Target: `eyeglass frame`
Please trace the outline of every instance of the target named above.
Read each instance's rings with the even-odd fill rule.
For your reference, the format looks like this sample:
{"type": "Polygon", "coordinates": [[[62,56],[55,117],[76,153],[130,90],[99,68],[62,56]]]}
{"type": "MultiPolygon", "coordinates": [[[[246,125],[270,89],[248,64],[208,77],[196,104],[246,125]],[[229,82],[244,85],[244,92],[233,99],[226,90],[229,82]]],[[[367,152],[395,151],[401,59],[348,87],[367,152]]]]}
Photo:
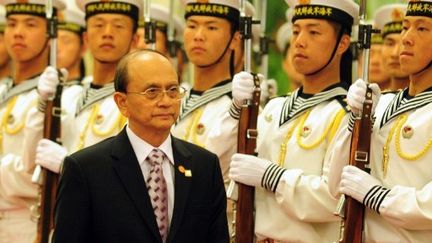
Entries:
{"type": "Polygon", "coordinates": [[[180,100],[186,95],[187,89],[182,86],[178,85],[179,86],[172,86],[168,89],[166,89],[155,87],[151,87],[146,89],[146,90],[138,92],[139,91],[126,91],[123,93],[128,94],[137,94],[141,96],[143,96],[147,99],[152,101],[161,100],[163,97],[164,96],[160,94],[166,94],[168,98],[172,99],[173,100],[178,101],[180,100]],[[170,89],[174,88],[172,87],[175,87],[179,89],[179,97],[176,97],[176,98],[169,95],[170,89]],[[157,95],[153,98],[149,97],[148,95],[148,91],[153,89],[154,90],[159,90],[160,92],[156,94],[157,95]]]}

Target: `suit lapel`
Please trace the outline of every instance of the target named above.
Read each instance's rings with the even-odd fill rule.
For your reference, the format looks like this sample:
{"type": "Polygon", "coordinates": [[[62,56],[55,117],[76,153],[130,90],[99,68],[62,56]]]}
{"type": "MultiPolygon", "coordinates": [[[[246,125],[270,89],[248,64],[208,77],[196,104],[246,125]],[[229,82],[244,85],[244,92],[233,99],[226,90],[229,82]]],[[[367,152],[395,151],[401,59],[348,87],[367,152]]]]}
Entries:
{"type": "Polygon", "coordinates": [[[126,130],[123,129],[116,138],[114,142],[115,146],[111,154],[113,161],[113,166],[115,171],[128,194],[144,221],[156,238],[161,242],[161,238],[158,229],[153,209],[144,179],[134,151],[127,136],[126,130]]]}
{"type": "MultiPolygon", "coordinates": [[[[189,197],[190,188],[192,183],[192,177],[187,177],[184,170],[192,170],[192,163],[189,162],[192,158],[191,153],[186,148],[183,144],[182,141],[172,136],[172,143],[174,159],[174,163],[175,189],[174,188],[175,194],[173,216],[171,221],[169,234],[167,242],[171,242],[175,239],[175,235],[181,223],[188,197],[189,197]]],[[[192,173],[193,176],[193,170],[192,173]]]]}

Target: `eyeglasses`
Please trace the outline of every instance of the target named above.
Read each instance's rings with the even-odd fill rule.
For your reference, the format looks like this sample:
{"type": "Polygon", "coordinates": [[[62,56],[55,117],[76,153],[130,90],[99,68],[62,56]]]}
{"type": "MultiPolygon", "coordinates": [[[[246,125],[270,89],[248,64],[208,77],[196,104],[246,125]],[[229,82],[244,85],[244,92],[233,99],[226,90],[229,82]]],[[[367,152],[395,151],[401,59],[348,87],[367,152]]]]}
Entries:
{"type": "Polygon", "coordinates": [[[148,99],[151,100],[158,100],[162,99],[164,92],[170,98],[177,101],[182,99],[185,95],[187,90],[183,87],[179,86],[172,86],[171,88],[165,89],[153,87],[146,89],[145,91],[139,92],[126,91],[127,94],[135,94],[142,95],[148,99]]]}

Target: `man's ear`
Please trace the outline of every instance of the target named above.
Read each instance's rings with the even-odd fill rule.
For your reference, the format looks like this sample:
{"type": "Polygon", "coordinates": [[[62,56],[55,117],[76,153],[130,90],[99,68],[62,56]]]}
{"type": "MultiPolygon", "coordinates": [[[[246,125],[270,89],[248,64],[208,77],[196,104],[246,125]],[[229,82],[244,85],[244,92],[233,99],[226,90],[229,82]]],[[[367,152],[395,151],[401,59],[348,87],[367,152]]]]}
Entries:
{"type": "Polygon", "coordinates": [[[115,92],[114,95],[114,100],[119,110],[123,116],[128,118],[129,116],[128,108],[127,103],[127,97],[125,93],[119,92],[115,92]]]}
{"type": "Polygon", "coordinates": [[[82,37],[84,45],[85,46],[87,47],[88,45],[88,35],[86,31],[84,31],[82,35],[82,37]]]}
{"type": "Polygon", "coordinates": [[[337,54],[341,55],[349,48],[351,43],[351,39],[349,35],[345,34],[343,34],[341,39],[338,45],[337,54]]]}
{"type": "Polygon", "coordinates": [[[241,42],[242,40],[241,35],[239,31],[237,31],[235,32],[230,44],[230,49],[232,50],[236,50],[236,47],[242,44],[241,42]]]}
{"type": "Polygon", "coordinates": [[[136,31],[132,36],[131,44],[130,49],[131,51],[137,49],[139,38],[138,34],[137,33],[136,31]]]}

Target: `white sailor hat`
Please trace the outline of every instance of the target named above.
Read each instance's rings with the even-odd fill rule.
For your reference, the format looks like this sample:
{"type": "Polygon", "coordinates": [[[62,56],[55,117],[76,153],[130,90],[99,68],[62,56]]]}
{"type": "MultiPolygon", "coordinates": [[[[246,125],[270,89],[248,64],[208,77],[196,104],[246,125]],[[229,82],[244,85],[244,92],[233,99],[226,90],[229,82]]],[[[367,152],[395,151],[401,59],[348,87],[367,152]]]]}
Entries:
{"type": "Polygon", "coordinates": [[[381,30],[382,37],[384,37],[389,34],[396,33],[400,33],[402,30],[402,23],[406,10],[406,4],[389,4],[381,7],[376,10],[374,19],[376,24],[377,28],[381,30]]]}
{"type": "Polygon", "coordinates": [[[335,21],[345,27],[349,29],[358,22],[359,5],[352,0],[286,0],[286,1],[290,7],[294,8],[294,15],[292,21],[294,22],[298,19],[306,19],[310,18],[319,19],[325,19],[335,21]]]}
{"type": "Polygon", "coordinates": [[[90,17],[97,14],[107,13],[122,14],[130,17],[136,22],[138,22],[139,16],[142,16],[143,6],[143,0],[76,0],[77,5],[81,10],[85,12],[85,18],[86,20],[90,17]]]}
{"type": "MultiPolygon", "coordinates": [[[[45,10],[46,0],[0,0],[0,5],[5,6],[6,12],[6,17],[10,15],[17,14],[24,14],[33,15],[45,18],[46,15],[45,10]]],[[[67,5],[61,0],[53,0],[52,2],[54,9],[54,11],[58,11],[64,9],[67,5]]]]}
{"type": "Polygon", "coordinates": [[[410,0],[408,3],[406,14],[406,16],[422,16],[432,18],[432,0],[420,0],[422,1],[416,0],[410,0]]]}
{"type": "MultiPolygon", "coordinates": [[[[150,6],[150,11],[151,19],[155,21],[156,21],[156,28],[166,33],[167,31],[170,14],[168,8],[162,5],[153,3],[150,6]]],[[[182,20],[178,16],[174,15],[173,17],[174,27],[176,34],[177,37],[181,37],[183,33],[184,28],[184,24],[182,20]]],[[[140,27],[144,27],[144,19],[140,17],[139,21],[139,25],[140,27]]]]}
{"type": "Polygon", "coordinates": [[[0,5],[0,33],[4,33],[5,23],[6,25],[6,20],[5,15],[6,15],[4,6],[2,5],[0,5]]]}
{"type": "MultiPolygon", "coordinates": [[[[185,19],[191,16],[197,15],[202,16],[210,16],[224,18],[233,24],[234,29],[238,29],[240,17],[240,0],[181,0],[185,7],[185,19]]],[[[252,4],[246,1],[245,0],[246,16],[255,16],[255,10],[252,4]]]]}
{"type": "Polygon", "coordinates": [[[58,15],[58,29],[61,30],[66,30],[77,33],[77,34],[81,34],[85,27],[84,13],[82,11],[75,8],[68,8],[66,9],[58,12],[57,17],[58,15]]]}
{"type": "Polygon", "coordinates": [[[290,41],[292,34],[292,23],[291,21],[293,16],[294,10],[293,8],[289,8],[286,12],[286,16],[287,22],[280,26],[276,34],[276,44],[279,50],[279,51],[283,52],[285,50],[286,46],[290,41]]]}

